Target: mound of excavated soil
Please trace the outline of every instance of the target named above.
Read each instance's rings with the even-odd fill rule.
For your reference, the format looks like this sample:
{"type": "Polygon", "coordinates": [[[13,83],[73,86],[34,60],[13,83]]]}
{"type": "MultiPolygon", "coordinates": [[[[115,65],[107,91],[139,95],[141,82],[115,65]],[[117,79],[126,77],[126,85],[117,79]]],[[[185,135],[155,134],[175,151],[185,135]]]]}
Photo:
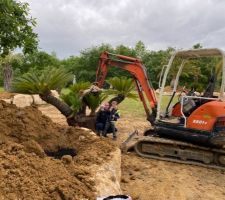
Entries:
{"type": "Polygon", "coordinates": [[[9,99],[15,95],[14,93],[5,92],[1,92],[0,95],[0,99],[9,99]]]}
{"type": "Polygon", "coordinates": [[[109,153],[116,147],[107,140],[100,139],[86,130],[64,126],[60,126],[52,122],[51,119],[45,116],[35,107],[18,108],[14,105],[8,104],[2,101],[0,101],[0,189],[0,199],[90,199],[95,199],[94,181],[91,177],[90,167],[94,164],[99,164],[110,159],[109,153]],[[73,149],[77,155],[73,157],[65,155],[60,159],[49,157],[44,152],[56,152],[64,149],[73,149]]]}

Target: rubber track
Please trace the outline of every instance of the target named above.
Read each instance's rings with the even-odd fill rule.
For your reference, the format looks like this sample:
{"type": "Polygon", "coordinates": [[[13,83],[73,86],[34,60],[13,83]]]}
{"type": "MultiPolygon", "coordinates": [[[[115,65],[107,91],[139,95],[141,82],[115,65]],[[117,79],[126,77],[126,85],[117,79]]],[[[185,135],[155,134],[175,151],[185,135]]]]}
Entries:
{"type": "Polygon", "coordinates": [[[173,158],[163,157],[155,155],[156,154],[152,155],[145,153],[140,152],[139,147],[139,145],[143,142],[147,143],[145,142],[157,143],[161,145],[165,144],[168,145],[177,146],[177,145],[191,148],[191,149],[208,151],[209,152],[217,153],[223,155],[225,155],[225,150],[221,149],[215,149],[204,147],[199,146],[188,143],[161,138],[157,137],[145,136],[138,136],[138,140],[136,136],[136,139],[137,141],[134,147],[135,151],[139,156],[148,158],[155,159],[159,160],[172,162],[184,164],[194,165],[208,168],[219,169],[225,170],[225,164],[224,166],[218,165],[214,163],[207,164],[200,162],[196,161],[184,160],[180,160],[180,159],[175,157],[173,158]]]}

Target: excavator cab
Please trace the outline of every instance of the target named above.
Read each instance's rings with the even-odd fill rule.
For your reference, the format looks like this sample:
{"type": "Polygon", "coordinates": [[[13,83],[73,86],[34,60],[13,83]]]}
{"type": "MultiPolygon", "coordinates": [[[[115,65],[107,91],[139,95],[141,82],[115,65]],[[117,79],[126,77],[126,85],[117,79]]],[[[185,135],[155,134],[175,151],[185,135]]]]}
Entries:
{"type": "MultiPolygon", "coordinates": [[[[186,67],[190,67],[187,64],[190,60],[195,59],[195,60],[200,58],[207,57],[220,57],[222,61],[224,54],[222,50],[216,49],[198,49],[196,50],[178,51],[174,53],[171,57],[169,62],[165,70],[165,66],[163,66],[164,75],[161,81],[160,90],[159,101],[157,109],[157,119],[163,118],[163,115],[165,118],[174,117],[180,117],[187,118],[197,107],[206,102],[213,100],[221,99],[223,98],[222,85],[221,87],[219,97],[212,96],[215,90],[216,78],[216,73],[212,73],[207,86],[205,86],[205,91],[201,94],[193,87],[188,89],[190,90],[184,89],[180,92],[178,91],[179,81],[182,74],[182,70],[183,72],[186,67]],[[177,71],[172,90],[169,94],[164,90],[167,82],[168,76],[173,67],[173,64],[177,58],[181,61],[178,66],[177,71]],[[165,95],[169,96],[169,101],[166,107],[166,111],[162,111],[162,102],[165,95]],[[177,99],[178,102],[174,105],[171,104],[177,99]]],[[[221,80],[221,86],[222,82],[221,80]]],[[[223,67],[223,62],[222,65],[223,67]]]]}
{"type": "MultiPolygon", "coordinates": [[[[171,57],[165,70],[160,90],[159,99],[157,106],[157,112],[155,124],[161,134],[173,137],[187,140],[196,143],[201,143],[205,145],[217,145],[211,141],[213,141],[212,133],[215,134],[214,130],[217,129],[217,120],[221,121],[225,116],[224,87],[224,73],[225,69],[224,58],[224,52],[219,49],[198,49],[194,50],[183,50],[175,52],[171,57]],[[216,88],[216,73],[212,72],[208,82],[203,92],[196,92],[194,88],[189,88],[188,92],[178,92],[179,81],[182,76],[182,72],[189,67],[188,63],[195,59],[211,58],[220,62],[217,66],[217,76],[221,71],[220,85],[220,89],[217,82],[217,96],[215,96],[216,88]],[[167,81],[169,73],[172,69],[174,63],[177,58],[180,60],[177,70],[176,77],[173,85],[172,92],[169,93],[165,91],[167,81]],[[173,130],[170,132],[170,128],[166,131],[160,131],[161,124],[166,124],[167,127],[174,126],[173,130]],[[167,106],[163,108],[162,103],[165,98],[165,94],[169,100],[167,106]],[[196,132],[200,132],[205,134],[198,134],[196,138],[196,132]],[[218,65],[220,69],[218,69],[218,65]]],[[[225,129],[225,127],[220,127],[221,129],[225,129]]]]}

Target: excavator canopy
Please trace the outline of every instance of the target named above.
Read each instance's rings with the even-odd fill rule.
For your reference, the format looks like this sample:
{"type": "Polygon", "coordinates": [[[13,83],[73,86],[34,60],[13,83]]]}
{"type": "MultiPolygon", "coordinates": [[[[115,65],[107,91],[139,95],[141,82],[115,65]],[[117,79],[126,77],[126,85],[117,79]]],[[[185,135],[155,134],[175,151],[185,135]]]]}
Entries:
{"type": "Polygon", "coordinates": [[[221,50],[217,48],[213,48],[209,49],[199,49],[183,50],[175,51],[172,55],[170,59],[168,64],[165,69],[163,78],[161,84],[161,80],[160,83],[160,90],[159,101],[157,109],[157,115],[156,119],[160,119],[160,113],[162,112],[161,107],[162,98],[164,94],[164,89],[166,85],[166,82],[168,75],[169,72],[175,59],[176,58],[180,58],[182,61],[178,71],[174,85],[173,91],[175,94],[178,84],[180,75],[181,75],[183,68],[187,60],[192,59],[207,57],[221,57],[222,59],[222,79],[221,83],[219,99],[222,100],[224,100],[224,96],[225,96],[224,92],[225,88],[225,64],[224,60],[225,56],[224,51],[221,50]]]}
{"type": "Polygon", "coordinates": [[[222,50],[215,48],[211,48],[213,49],[196,49],[180,51],[175,52],[175,56],[178,57],[185,59],[192,58],[207,57],[224,56],[224,52],[222,50]]]}

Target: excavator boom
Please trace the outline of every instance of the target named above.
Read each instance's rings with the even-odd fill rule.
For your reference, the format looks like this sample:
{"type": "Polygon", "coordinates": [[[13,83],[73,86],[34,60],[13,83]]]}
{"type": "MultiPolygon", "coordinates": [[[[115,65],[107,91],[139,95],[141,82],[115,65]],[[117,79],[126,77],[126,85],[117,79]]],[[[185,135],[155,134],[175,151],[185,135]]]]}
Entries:
{"type": "Polygon", "coordinates": [[[157,101],[154,89],[151,87],[150,82],[147,75],[146,69],[142,63],[139,59],[121,55],[114,54],[107,52],[103,52],[100,57],[99,64],[96,74],[96,82],[99,88],[103,87],[104,82],[108,72],[108,67],[117,67],[124,70],[129,72],[133,77],[136,85],[139,96],[143,104],[147,117],[148,120],[153,124],[155,119],[156,113],[157,101]],[[148,107],[148,104],[149,103],[150,109],[151,107],[152,111],[151,113],[148,107]],[[144,93],[148,100],[147,104],[146,99],[145,101],[144,93]]]}

